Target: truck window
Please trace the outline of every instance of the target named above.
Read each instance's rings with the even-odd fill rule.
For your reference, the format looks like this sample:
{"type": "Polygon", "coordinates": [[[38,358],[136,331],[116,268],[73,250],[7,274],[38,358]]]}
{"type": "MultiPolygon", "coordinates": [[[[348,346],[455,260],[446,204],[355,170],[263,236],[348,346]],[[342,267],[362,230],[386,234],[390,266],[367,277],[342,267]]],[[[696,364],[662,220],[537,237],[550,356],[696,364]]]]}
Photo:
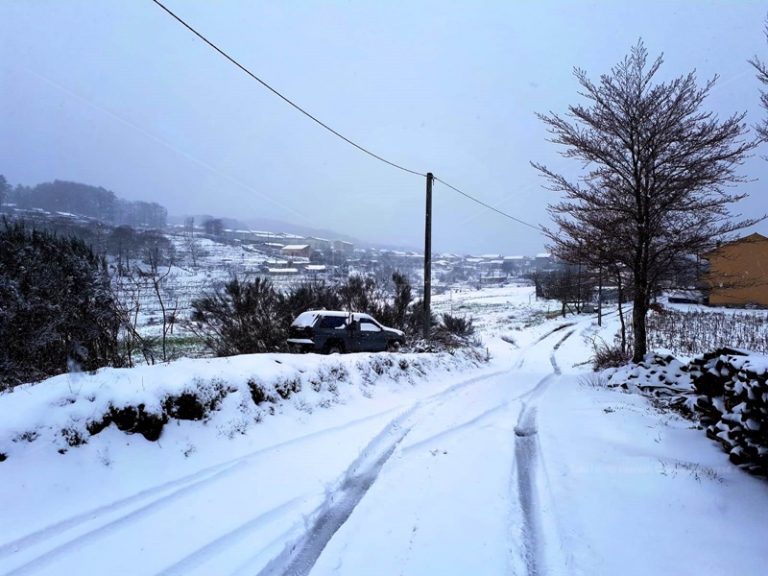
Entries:
{"type": "Polygon", "coordinates": [[[362,319],[360,323],[360,330],[368,332],[379,332],[382,330],[378,326],[369,320],[362,319]]]}
{"type": "Polygon", "coordinates": [[[320,327],[324,329],[342,329],[345,327],[346,317],[342,316],[326,316],[321,319],[320,327]]]}

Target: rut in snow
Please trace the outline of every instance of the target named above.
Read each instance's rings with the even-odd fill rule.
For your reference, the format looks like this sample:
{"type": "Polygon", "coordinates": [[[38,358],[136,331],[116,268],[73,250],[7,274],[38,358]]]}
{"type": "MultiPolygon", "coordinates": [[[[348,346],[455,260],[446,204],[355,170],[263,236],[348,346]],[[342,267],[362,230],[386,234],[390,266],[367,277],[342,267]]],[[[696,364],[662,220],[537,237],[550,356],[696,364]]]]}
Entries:
{"type": "MultiPolygon", "coordinates": [[[[564,323],[547,332],[541,336],[534,342],[525,347],[519,354],[520,358],[518,362],[516,363],[515,368],[519,369],[522,368],[526,360],[525,353],[532,348],[554,334],[560,331],[575,325],[575,323],[564,323]]],[[[574,332],[571,332],[560,341],[556,344],[555,349],[566,339],[574,332]]]]}
{"type": "Polygon", "coordinates": [[[76,515],[43,528],[25,536],[0,546],[0,558],[13,556],[37,545],[43,545],[50,540],[57,540],[71,532],[71,537],[58,545],[38,555],[26,563],[5,574],[6,576],[25,574],[77,549],[82,545],[93,542],[164,508],[183,498],[233,474],[246,470],[248,466],[259,462],[259,458],[282,448],[328,434],[351,428],[392,411],[392,409],[337,426],[327,428],[271,446],[260,449],[243,456],[198,471],[190,475],[149,488],[135,494],[76,515]]]}
{"type": "Polygon", "coordinates": [[[408,421],[415,409],[411,409],[388,425],[371,441],[358,458],[347,470],[338,486],[328,494],[325,501],[314,514],[307,529],[299,538],[292,542],[260,572],[258,576],[303,576],[309,573],[327,544],[333,536],[349,517],[375,481],[384,465],[400,443],[410,431],[413,424],[408,421]]]}
{"type": "MultiPolygon", "coordinates": [[[[541,498],[537,486],[537,477],[540,464],[537,418],[537,402],[548,386],[553,377],[561,373],[555,354],[562,344],[575,333],[575,329],[564,335],[553,347],[550,358],[554,373],[543,378],[523,399],[523,404],[515,430],[515,468],[517,483],[516,487],[523,521],[522,533],[524,549],[524,558],[529,576],[541,576],[547,573],[544,550],[545,542],[541,506],[541,498]]],[[[566,324],[558,329],[570,326],[566,324]]]]}
{"type": "Polygon", "coordinates": [[[352,463],[334,489],[329,492],[323,504],[313,513],[301,535],[290,543],[259,572],[257,576],[307,576],[331,539],[347,520],[377,479],[383,467],[429,406],[441,403],[461,389],[503,373],[499,371],[463,381],[416,404],[385,427],[366,447],[358,458],[352,463]]]}

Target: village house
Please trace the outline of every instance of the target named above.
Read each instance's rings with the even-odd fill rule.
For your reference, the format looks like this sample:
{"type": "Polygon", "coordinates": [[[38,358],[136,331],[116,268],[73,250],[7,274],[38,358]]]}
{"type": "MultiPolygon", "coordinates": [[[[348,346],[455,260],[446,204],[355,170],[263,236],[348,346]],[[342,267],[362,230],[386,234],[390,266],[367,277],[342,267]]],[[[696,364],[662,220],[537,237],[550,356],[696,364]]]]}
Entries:
{"type": "Polygon", "coordinates": [[[709,271],[707,277],[710,290],[709,301],[710,305],[723,306],[742,306],[755,305],[768,307],[768,238],[757,233],[745,237],[722,245],[705,256],[709,261],[709,271]]]}
{"type": "Polygon", "coordinates": [[[284,246],[281,250],[281,255],[285,258],[293,259],[294,258],[309,258],[312,252],[312,247],[308,244],[291,244],[284,246]]]}
{"type": "Polygon", "coordinates": [[[348,257],[353,255],[355,250],[354,245],[352,243],[340,240],[333,240],[333,250],[342,254],[348,257]]]}

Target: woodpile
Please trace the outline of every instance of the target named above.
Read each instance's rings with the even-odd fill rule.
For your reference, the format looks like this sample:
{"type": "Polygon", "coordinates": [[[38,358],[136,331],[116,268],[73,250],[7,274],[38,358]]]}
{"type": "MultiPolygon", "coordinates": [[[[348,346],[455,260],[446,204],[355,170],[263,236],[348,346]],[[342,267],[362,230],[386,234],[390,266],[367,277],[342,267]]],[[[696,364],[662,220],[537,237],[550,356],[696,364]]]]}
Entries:
{"type": "Polygon", "coordinates": [[[724,348],[700,356],[691,361],[686,368],[690,375],[695,399],[694,407],[708,436],[722,445],[732,462],[755,474],[768,475],[768,357],[728,348],[724,348]]]}

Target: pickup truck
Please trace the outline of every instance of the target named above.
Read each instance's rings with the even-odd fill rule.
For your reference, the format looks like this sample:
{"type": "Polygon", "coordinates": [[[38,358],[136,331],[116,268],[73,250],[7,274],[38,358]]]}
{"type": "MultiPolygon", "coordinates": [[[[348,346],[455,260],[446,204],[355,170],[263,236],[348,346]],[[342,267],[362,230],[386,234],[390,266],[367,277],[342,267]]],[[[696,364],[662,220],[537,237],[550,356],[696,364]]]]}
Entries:
{"type": "Polygon", "coordinates": [[[312,352],[327,353],[397,351],[404,343],[405,337],[402,331],[383,326],[370,315],[362,313],[353,313],[342,311],[312,310],[300,314],[291,324],[287,341],[289,349],[294,352],[312,352]]]}

